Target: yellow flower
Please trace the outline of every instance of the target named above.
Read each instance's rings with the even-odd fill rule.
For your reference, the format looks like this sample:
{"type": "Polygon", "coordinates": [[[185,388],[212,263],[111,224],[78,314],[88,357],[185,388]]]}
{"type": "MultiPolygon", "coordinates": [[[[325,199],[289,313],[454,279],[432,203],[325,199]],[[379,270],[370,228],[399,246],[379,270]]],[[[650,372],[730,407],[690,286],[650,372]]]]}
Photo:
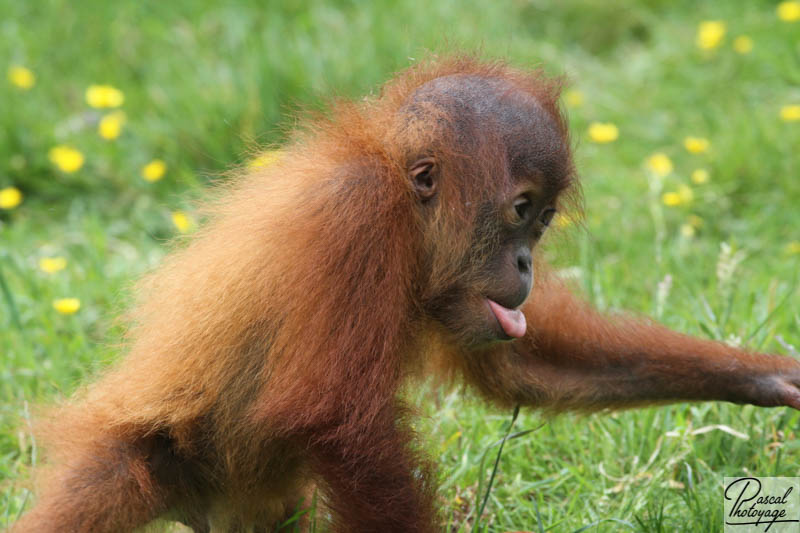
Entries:
{"type": "Polygon", "coordinates": [[[743,35],[734,39],[733,44],[733,48],[737,53],[742,54],[747,54],[753,50],[754,44],[753,40],[749,36],[743,35]]]}
{"type": "Polygon", "coordinates": [[[695,227],[687,223],[688,224],[683,224],[680,228],[681,235],[687,238],[691,238],[695,235],[696,231],[695,227]]]}
{"type": "Polygon", "coordinates": [[[692,189],[686,185],[682,184],[678,186],[678,191],[664,193],[662,196],[662,202],[666,205],[672,207],[690,203],[693,199],[694,195],[692,189]]]}
{"type": "Polygon", "coordinates": [[[780,111],[780,116],[782,120],[788,122],[792,122],[800,120],[800,105],[788,105],[782,107],[780,111]]]}
{"type": "Polygon", "coordinates": [[[85,97],[87,102],[91,107],[98,108],[115,108],[121,106],[124,102],[124,94],[118,89],[110,85],[91,85],[86,89],[85,97]]]}
{"type": "Polygon", "coordinates": [[[656,152],[648,158],[646,163],[648,168],[657,175],[661,177],[664,177],[670,174],[673,170],[673,164],[669,157],[665,154],[660,152],[656,152]]]}
{"type": "Polygon", "coordinates": [[[699,228],[703,226],[704,222],[702,218],[696,215],[690,215],[687,219],[687,223],[691,226],[695,228],[699,228]]]}
{"type": "Polygon", "coordinates": [[[796,1],[785,1],[778,4],[776,11],[778,16],[782,21],[789,22],[794,22],[800,20],[800,2],[796,1]]]}
{"type": "Polygon", "coordinates": [[[606,123],[592,122],[589,127],[588,132],[590,140],[596,143],[609,143],[615,141],[618,137],[619,132],[617,126],[612,123],[606,123]]]}
{"type": "Polygon", "coordinates": [[[694,193],[689,185],[679,184],[678,187],[678,194],[681,198],[681,203],[687,204],[693,200],[694,200],[694,193]]]}
{"type": "Polygon", "coordinates": [[[48,154],[50,161],[59,168],[62,172],[68,173],[72,173],[80,169],[84,163],[84,157],[82,153],[76,149],[65,145],[59,145],[51,149],[48,154]]]}
{"type": "Polygon", "coordinates": [[[700,23],[697,34],[696,43],[699,48],[706,50],[714,49],[720,45],[726,32],[726,26],[724,22],[720,21],[705,21],[700,23]]]}
{"type": "Polygon", "coordinates": [[[254,158],[248,163],[248,167],[253,168],[261,167],[265,167],[277,162],[282,154],[282,150],[270,150],[260,154],[254,158]]]}
{"type": "Polygon", "coordinates": [[[708,139],[704,138],[690,136],[684,139],[684,145],[687,151],[694,154],[704,153],[708,151],[710,147],[710,143],[708,139]]]}
{"type": "Polygon", "coordinates": [[[691,177],[692,182],[699,185],[709,182],[709,172],[705,169],[699,168],[701,169],[696,169],[692,172],[691,177]]]}
{"type": "Polygon", "coordinates": [[[31,88],[35,85],[35,76],[32,71],[25,67],[21,66],[11,66],[8,71],[8,80],[16,87],[23,90],[27,90],[31,88]]]}
{"type": "Polygon", "coordinates": [[[98,132],[101,137],[107,140],[113,140],[119,137],[122,127],[126,120],[125,112],[119,111],[115,111],[102,117],[98,125],[98,132]]]}
{"type": "Polygon", "coordinates": [[[566,92],[564,96],[564,99],[567,106],[573,108],[577,108],[582,106],[584,102],[584,96],[582,92],[578,90],[573,89],[566,92]]]}
{"type": "Polygon", "coordinates": [[[678,188],[678,193],[681,199],[682,203],[688,203],[692,201],[694,197],[694,193],[690,187],[684,184],[680,184],[678,188]]]}
{"type": "Polygon", "coordinates": [[[172,221],[176,228],[182,233],[188,232],[192,225],[192,220],[187,214],[182,211],[173,211],[171,217],[172,217],[172,221]]]}
{"type": "Polygon", "coordinates": [[[57,272],[65,268],[67,263],[66,259],[63,257],[42,257],[39,262],[39,268],[43,271],[49,274],[57,272]]]}
{"type": "Polygon", "coordinates": [[[60,299],[53,300],[53,308],[58,312],[62,314],[68,315],[73,314],[79,310],[81,306],[80,300],[76,298],[64,298],[60,299]]]}
{"type": "Polygon", "coordinates": [[[569,216],[562,213],[557,213],[555,219],[555,226],[559,228],[563,228],[569,226],[573,223],[573,219],[569,216]]]}
{"type": "Polygon", "coordinates": [[[144,179],[149,182],[154,182],[160,180],[164,175],[166,171],[166,165],[164,161],[160,159],[154,159],[143,167],[141,171],[141,174],[144,179]]]}
{"type": "Polygon", "coordinates": [[[0,209],[12,209],[18,206],[22,202],[23,196],[20,190],[12,186],[0,189],[0,209]]]}
{"type": "Polygon", "coordinates": [[[793,241],[789,243],[788,243],[785,248],[785,252],[790,255],[800,254],[800,241],[793,241]]]}

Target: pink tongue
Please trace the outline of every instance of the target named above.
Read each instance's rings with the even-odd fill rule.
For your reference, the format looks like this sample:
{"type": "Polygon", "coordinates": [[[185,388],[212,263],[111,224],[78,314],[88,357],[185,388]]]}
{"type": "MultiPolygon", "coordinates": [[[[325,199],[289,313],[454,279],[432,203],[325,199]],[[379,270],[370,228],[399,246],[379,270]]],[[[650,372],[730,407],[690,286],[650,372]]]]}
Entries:
{"type": "Polygon", "coordinates": [[[526,320],[522,311],[510,309],[504,307],[490,299],[487,300],[489,304],[504,332],[510,337],[517,338],[524,336],[526,329],[526,320]]]}

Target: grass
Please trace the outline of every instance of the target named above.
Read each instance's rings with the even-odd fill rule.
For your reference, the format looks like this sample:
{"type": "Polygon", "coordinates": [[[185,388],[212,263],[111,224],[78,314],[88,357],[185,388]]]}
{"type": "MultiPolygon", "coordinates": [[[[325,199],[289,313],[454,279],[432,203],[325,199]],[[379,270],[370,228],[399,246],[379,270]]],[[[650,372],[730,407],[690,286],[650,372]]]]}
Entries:
{"type": "MultiPolygon", "coordinates": [[[[1,2],[0,58],[33,70],[37,84],[28,91],[0,82],[0,187],[16,186],[25,195],[21,206],[0,213],[0,527],[11,523],[29,499],[23,481],[37,455],[26,426],[33,406],[67,394],[115,358],[121,327],[114,319],[129,301],[129,283],[160,262],[175,231],[170,212],[188,208],[209,180],[246,160],[256,144],[280,143],[291,122],[285,113],[299,107],[318,107],[327,95],[357,96],[377,90],[379,82],[431,50],[472,49],[567,76],[584,101],[568,108],[586,199],[586,228],[569,225],[548,240],[544,253],[569,274],[597,307],[649,315],[678,330],[796,356],[800,340],[798,289],[800,225],[800,123],[780,120],[781,106],[800,103],[800,23],[779,21],[773,2],[608,1],[412,2],[246,2],[207,5],[187,0],[167,2],[1,2]],[[118,140],[101,140],[95,126],[104,112],[85,105],[84,90],[93,83],[108,83],[124,91],[127,121],[118,140]],[[59,172],[48,159],[48,150],[59,143],[76,147],[87,162],[75,173],[59,172]],[[719,47],[702,51],[694,44],[698,26],[704,20],[724,20],[728,31],[719,47]],[[593,143],[586,134],[591,122],[615,123],[620,138],[608,144],[593,143]],[[165,178],[152,184],[140,178],[140,168],[155,157],[168,163],[165,178]],[[656,151],[668,155],[675,169],[661,179],[645,163],[656,151]],[[57,314],[51,303],[61,297],[79,297],[82,309],[72,315],[57,314]],[[66,257],[66,269],[47,275],[36,266],[46,256],[66,257]],[[692,155],[682,145],[687,135],[709,139],[710,151],[692,155]],[[739,35],[750,35],[755,45],[749,54],[738,54],[730,44],[739,35]],[[664,206],[662,195],[688,188],[678,206],[664,206]],[[709,182],[697,185],[689,177],[697,168],[708,170],[709,182]]],[[[478,531],[719,531],[722,523],[721,481],[724,474],[797,475],[800,459],[796,437],[800,415],[785,409],[767,410],[723,404],[676,405],[619,413],[546,419],[523,408],[512,431],[534,430],[507,441],[478,531]]],[[[494,463],[498,442],[508,429],[512,413],[493,410],[462,391],[422,393],[420,429],[441,470],[440,498],[449,530],[470,532],[494,463]]]]}

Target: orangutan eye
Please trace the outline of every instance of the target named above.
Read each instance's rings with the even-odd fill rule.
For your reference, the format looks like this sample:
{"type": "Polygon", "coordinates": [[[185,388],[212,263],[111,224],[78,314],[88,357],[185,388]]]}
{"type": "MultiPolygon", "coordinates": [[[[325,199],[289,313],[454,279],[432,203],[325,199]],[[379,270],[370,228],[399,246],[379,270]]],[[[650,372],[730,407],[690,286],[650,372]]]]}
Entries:
{"type": "Polygon", "coordinates": [[[556,213],[556,209],[552,208],[547,208],[543,210],[539,216],[539,221],[545,226],[549,226],[549,225],[553,218],[556,213]]]}
{"type": "Polygon", "coordinates": [[[532,208],[531,202],[524,196],[521,196],[514,200],[513,206],[516,214],[520,221],[526,221],[530,216],[532,208]]]}

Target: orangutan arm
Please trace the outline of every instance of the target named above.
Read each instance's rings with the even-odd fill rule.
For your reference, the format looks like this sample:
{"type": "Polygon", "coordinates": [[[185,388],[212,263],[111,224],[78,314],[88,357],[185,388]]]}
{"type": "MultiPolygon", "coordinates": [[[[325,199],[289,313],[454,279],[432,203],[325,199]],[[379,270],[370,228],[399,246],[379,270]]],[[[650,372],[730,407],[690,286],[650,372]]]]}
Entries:
{"type": "Polygon", "coordinates": [[[524,308],[528,326],[526,336],[480,357],[468,358],[466,378],[476,384],[484,394],[503,404],[523,403],[558,410],[574,409],[588,410],[680,401],[718,400],[767,406],[788,406],[800,408],[800,364],[794,358],[749,352],[717,342],[687,336],[650,322],[619,316],[604,316],[573,296],[563,283],[551,276],[538,281],[524,308]]]}

